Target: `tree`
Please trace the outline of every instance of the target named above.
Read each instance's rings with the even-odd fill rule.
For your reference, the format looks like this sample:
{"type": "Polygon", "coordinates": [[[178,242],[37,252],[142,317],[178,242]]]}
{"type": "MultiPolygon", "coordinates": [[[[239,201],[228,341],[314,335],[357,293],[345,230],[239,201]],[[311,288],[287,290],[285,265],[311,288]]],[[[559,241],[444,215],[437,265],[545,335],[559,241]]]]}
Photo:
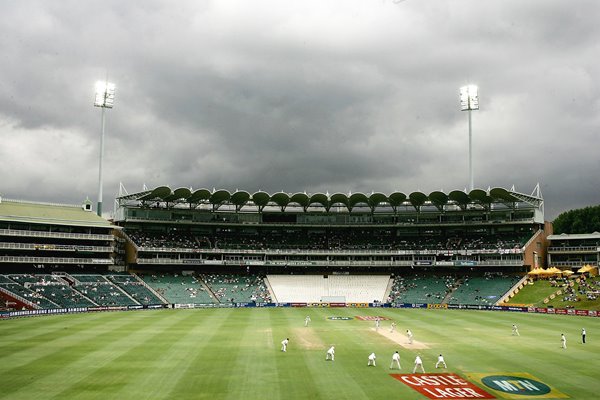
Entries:
{"type": "Polygon", "coordinates": [[[554,233],[557,234],[565,233],[569,234],[586,233],[600,232],[600,205],[596,206],[589,206],[584,208],[566,211],[562,213],[553,221],[554,233]]]}

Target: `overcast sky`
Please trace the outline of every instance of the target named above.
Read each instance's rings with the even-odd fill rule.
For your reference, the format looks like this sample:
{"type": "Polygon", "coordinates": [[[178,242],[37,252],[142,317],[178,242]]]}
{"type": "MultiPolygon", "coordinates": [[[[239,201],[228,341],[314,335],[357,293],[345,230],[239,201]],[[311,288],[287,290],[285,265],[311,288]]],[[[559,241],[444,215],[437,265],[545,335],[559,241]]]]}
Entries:
{"type": "Polygon", "coordinates": [[[117,85],[115,108],[106,112],[104,210],[111,210],[121,181],[130,193],[159,186],[278,192],[430,192],[468,189],[468,115],[460,111],[459,86],[471,83],[479,85],[481,110],[473,112],[473,145],[476,188],[503,187],[530,194],[539,181],[545,202],[547,220],[565,210],[600,203],[600,2],[596,0],[468,0],[254,1],[1,1],[0,2],[0,194],[6,198],[78,204],[87,197],[97,202],[101,109],[93,107],[94,83],[106,78],[117,85]]]}

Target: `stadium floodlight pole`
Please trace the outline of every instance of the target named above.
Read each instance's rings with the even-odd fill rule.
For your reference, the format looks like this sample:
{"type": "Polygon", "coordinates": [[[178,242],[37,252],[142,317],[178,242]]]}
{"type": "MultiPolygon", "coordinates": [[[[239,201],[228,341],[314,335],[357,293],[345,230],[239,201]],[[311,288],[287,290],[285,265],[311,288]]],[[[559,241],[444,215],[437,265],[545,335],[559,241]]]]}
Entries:
{"type": "Polygon", "coordinates": [[[460,93],[461,111],[468,111],[469,131],[469,173],[470,191],[474,190],[474,179],[472,155],[472,120],[471,111],[475,110],[479,110],[478,87],[475,85],[468,85],[460,88],[460,93]]]}
{"type": "Polygon", "coordinates": [[[113,108],[115,92],[115,85],[106,81],[100,81],[96,83],[95,90],[95,97],[94,106],[102,108],[100,152],[99,163],[99,173],[98,194],[97,215],[102,216],[103,181],[103,169],[104,147],[105,125],[105,112],[106,108],[113,108]]]}

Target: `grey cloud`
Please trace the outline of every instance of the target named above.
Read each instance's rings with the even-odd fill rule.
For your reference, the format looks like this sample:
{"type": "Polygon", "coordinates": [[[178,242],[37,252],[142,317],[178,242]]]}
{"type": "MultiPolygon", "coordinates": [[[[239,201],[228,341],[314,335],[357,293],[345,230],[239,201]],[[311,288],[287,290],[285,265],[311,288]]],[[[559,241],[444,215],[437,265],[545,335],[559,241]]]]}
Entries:
{"type": "Polygon", "coordinates": [[[201,1],[124,3],[120,2],[5,2],[0,7],[4,18],[0,28],[0,76],[0,136],[5,143],[0,170],[2,194],[8,197],[79,203],[84,197],[96,198],[100,110],[92,108],[93,82],[108,75],[117,85],[116,108],[107,111],[105,203],[110,202],[121,181],[131,191],[141,189],[142,184],[274,191],[380,192],[463,189],[467,184],[467,115],[459,111],[458,87],[471,81],[480,85],[481,109],[473,114],[476,183],[479,187],[516,185],[517,190],[529,193],[539,181],[546,199],[546,216],[552,220],[562,209],[600,203],[597,153],[600,104],[598,70],[600,4],[594,1],[500,0],[464,2],[430,1],[376,2],[201,1]]]}

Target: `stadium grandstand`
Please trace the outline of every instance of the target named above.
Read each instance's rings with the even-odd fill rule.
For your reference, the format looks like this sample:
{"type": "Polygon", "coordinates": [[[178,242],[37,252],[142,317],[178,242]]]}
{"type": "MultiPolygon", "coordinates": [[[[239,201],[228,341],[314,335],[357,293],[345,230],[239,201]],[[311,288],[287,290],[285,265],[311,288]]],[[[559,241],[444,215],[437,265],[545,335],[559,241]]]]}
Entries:
{"type": "Polygon", "coordinates": [[[350,303],[450,303],[493,304],[531,269],[545,264],[548,233],[552,234],[550,225],[544,222],[542,196],[538,189],[529,195],[501,188],[484,190],[420,193],[295,194],[215,190],[160,187],[134,193],[121,193],[116,200],[114,221],[109,222],[91,212],[91,203],[71,206],[4,200],[0,204],[0,261],[4,267],[0,279],[0,296],[21,308],[106,307],[146,307],[154,305],[194,304],[343,302],[350,303]]]}
{"type": "Polygon", "coordinates": [[[586,265],[597,267],[600,265],[600,233],[595,232],[588,234],[568,234],[552,235],[548,236],[549,243],[548,254],[548,265],[562,269],[576,269],[586,265]]]}

